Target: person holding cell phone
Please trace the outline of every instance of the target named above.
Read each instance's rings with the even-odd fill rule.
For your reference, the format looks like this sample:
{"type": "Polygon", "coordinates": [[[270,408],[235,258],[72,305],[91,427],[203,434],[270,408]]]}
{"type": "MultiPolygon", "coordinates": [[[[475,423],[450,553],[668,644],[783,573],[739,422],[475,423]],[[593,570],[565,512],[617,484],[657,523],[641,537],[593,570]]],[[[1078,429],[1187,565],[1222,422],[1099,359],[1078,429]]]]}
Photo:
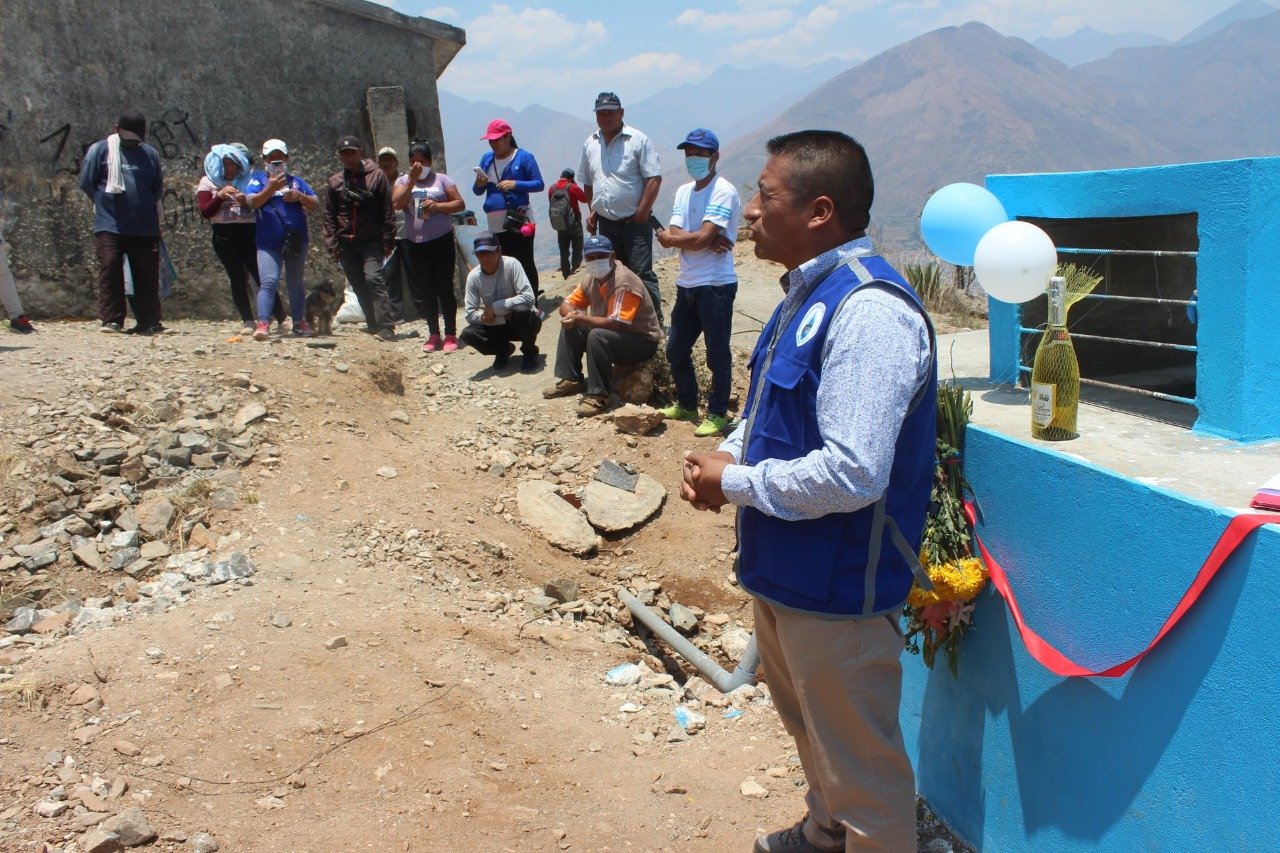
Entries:
{"type": "Polygon", "coordinates": [[[282,275],[286,282],[293,336],[309,337],[315,334],[304,319],[305,285],[304,281],[305,261],[309,238],[306,217],[319,206],[314,190],[301,178],[288,172],[288,147],[284,141],[272,138],[263,143],[262,154],[267,168],[253,172],[245,189],[248,204],[256,211],[257,262],[260,280],[257,304],[257,320],[253,336],[256,341],[268,339],[273,306],[276,301],[282,275]]]}
{"type": "Polygon", "coordinates": [[[464,203],[454,182],[447,176],[432,169],[433,155],[430,143],[417,139],[409,147],[410,170],[396,180],[393,195],[393,206],[405,214],[405,243],[409,288],[419,315],[428,322],[430,333],[422,348],[424,352],[452,352],[457,349],[456,328],[457,303],[454,288],[456,254],[452,214],[463,211],[464,203]]]}
{"type": "MultiPolygon", "coordinates": [[[[256,312],[256,296],[260,286],[257,262],[255,211],[250,205],[244,191],[251,177],[251,161],[247,147],[237,143],[213,145],[204,162],[205,173],[197,185],[197,206],[202,217],[210,222],[213,251],[226,272],[233,302],[243,326],[242,334],[251,335],[255,332],[256,312]]],[[[277,294],[272,315],[283,329],[287,316],[277,294]]]]}
{"type": "Polygon", "coordinates": [[[539,277],[534,258],[534,237],[536,226],[531,217],[529,194],[543,191],[545,186],[537,161],[531,153],[518,147],[510,124],[501,118],[490,122],[482,139],[489,143],[491,150],[483,155],[476,170],[472,191],[476,196],[485,195],[484,210],[488,217],[489,230],[498,238],[504,255],[518,260],[533,289],[536,298],[540,297],[539,277]]]}

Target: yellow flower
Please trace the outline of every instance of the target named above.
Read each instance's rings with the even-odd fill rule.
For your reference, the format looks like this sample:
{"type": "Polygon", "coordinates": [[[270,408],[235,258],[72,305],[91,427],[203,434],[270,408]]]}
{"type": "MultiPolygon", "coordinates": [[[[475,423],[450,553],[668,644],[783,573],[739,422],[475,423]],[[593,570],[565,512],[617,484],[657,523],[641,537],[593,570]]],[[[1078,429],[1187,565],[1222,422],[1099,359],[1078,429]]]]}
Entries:
{"type": "Polygon", "coordinates": [[[951,601],[970,602],[980,593],[988,578],[985,566],[979,558],[970,557],[941,564],[928,565],[927,572],[935,588],[931,593],[914,583],[908,598],[908,604],[913,607],[919,609],[935,604],[951,601]]]}

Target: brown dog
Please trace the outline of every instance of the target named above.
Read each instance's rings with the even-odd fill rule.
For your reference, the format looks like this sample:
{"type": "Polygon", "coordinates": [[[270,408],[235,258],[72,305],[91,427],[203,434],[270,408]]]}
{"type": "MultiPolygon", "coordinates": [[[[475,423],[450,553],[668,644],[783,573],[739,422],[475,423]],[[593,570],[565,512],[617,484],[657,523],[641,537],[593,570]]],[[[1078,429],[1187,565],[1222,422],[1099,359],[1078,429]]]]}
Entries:
{"type": "Polygon", "coordinates": [[[323,282],[314,286],[306,297],[304,305],[306,322],[318,336],[331,336],[333,319],[343,302],[342,296],[330,282],[323,282]]]}

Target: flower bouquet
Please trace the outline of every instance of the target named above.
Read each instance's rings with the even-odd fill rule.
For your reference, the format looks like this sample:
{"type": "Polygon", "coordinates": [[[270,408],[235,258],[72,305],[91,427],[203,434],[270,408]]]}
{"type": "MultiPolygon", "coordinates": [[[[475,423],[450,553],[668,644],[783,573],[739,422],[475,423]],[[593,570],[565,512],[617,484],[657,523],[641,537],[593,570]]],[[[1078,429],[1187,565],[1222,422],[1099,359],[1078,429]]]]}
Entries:
{"type": "Polygon", "coordinates": [[[972,551],[972,535],[964,510],[966,484],[962,466],[965,430],[972,412],[972,401],[969,394],[953,382],[945,382],[938,385],[938,415],[937,462],[929,515],[924,531],[920,559],[935,588],[930,592],[914,583],[903,611],[907,624],[908,651],[922,654],[926,666],[932,668],[939,650],[945,650],[952,673],[956,675],[959,640],[971,624],[975,600],[986,584],[988,576],[985,565],[972,551]]]}

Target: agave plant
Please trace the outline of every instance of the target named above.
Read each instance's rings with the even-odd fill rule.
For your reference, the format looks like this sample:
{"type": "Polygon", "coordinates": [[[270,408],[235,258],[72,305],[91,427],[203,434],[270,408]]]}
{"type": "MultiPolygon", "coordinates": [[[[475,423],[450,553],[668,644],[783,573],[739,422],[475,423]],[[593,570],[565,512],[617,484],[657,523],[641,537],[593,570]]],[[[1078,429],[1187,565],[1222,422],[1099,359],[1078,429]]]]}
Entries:
{"type": "Polygon", "coordinates": [[[941,270],[938,264],[933,262],[925,263],[912,262],[906,264],[902,270],[905,277],[929,311],[935,311],[942,308],[943,292],[941,270]]]}

